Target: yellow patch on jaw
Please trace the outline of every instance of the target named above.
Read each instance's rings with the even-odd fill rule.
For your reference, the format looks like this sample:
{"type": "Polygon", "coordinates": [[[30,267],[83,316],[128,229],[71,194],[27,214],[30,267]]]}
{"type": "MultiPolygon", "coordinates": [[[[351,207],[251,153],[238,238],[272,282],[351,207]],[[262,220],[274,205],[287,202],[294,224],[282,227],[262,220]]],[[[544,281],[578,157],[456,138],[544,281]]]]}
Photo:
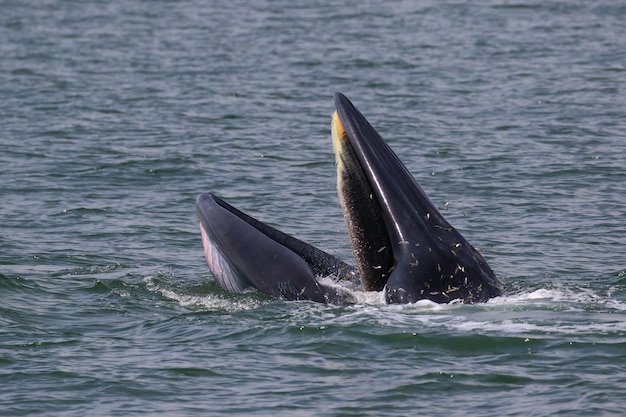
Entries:
{"type": "Polygon", "coordinates": [[[337,111],[335,111],[332,116],[331,129],[333,139],[337,138],[338,139],[343,137],[347,135],[338,115],[337,111]]]}
{"type": "Polygon", "coordinates": [[[339,117],[337,111],[335,111],[332,116],[331,125],[331,130],[333,145],[333,149],[336,157],[336,161],[339,165],[342,159],[341,156],[343,151],[342,146],[342,141],[347,140],[347,135],[339,117]]]}

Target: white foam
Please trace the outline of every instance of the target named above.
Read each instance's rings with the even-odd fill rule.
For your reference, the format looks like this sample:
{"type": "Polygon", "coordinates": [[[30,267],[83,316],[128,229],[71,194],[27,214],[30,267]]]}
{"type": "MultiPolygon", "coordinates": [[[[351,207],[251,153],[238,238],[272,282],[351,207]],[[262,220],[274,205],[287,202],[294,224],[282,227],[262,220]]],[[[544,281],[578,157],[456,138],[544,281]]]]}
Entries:
{"type": "Polygon", "coordinates": [[[552,288],[540,289],[497,297],[488,301],[487,305],[533,306],[538,307],[543,307],[550,306],[561,309],[576,311],[587,310],[591,308],[606,308],[619,311],[626,311],[626,304],[616,299],[612,298],[608,295],[600,294],[589,288],[572,287],[564,288],[552,288]]]}
{"type": "Polygon", "coordinates": [[[362,304],[355,306],[334,319],[335,324],[368,323],[382,327],[390,326],[402,328],[408,333],[423,333],[442,331],[449,332],[517,336],[527,339],[540,338],[580,337],[585,335],[593,337],[604,334],[626,333],[626,320],[623,316],[626,306],[623,302],[598,293],[588,288],[545,288],[529,290],[515,294],[509,294],[491,299],[486,303],[468,305],[455,301],[448,304],[438,304],[428,300],[406,305],[385,305],[382,293],[373,293],[356,292],[357,297],[362,304]]]}
{"type": "Polygon", "coordinates": [[[220,297],[212,294],[203,296],[196,296],[179,294],[174,291],[165,289],[160,289],[159,291],[164,297],[177,302],[184,307],[198,307],[212,311],[235,311],[250,310],[259,307],[262,303],[258,301],[252,301],[251,299],[239,300],[240,301],[220,297]]]}
{"type": "Polygon", "coordinates": [[[182,294],[167,288],[163,288],[156,283],[153,276],[149,276],[143,279],[143,281],[149,291],[155,292],[170,300],[174,301],[185,307],[199,308],[211,311],[225,311],[230,312],[255,309],[262,305],[262,301],[254,299],[251,297],[238,297],[240,299],[226,298],[217,294],[209,294],[200,296],[196,295],[190,295],[182,294]]]}
{"type": "MultiPolygon", "coordinates": [[[[298,320],[309,320],[320,325],[334,324],[344,326],[366,323],[375,327],[391,327],[402,328],[404,332],[419,333],[443,330],[447,332],[511,335],[531,339],[535,337],[578,337],[586,335],[594,336],[603,334],[626,333],[625,302],[596,292],[589,288],[554,288],[531,289],[494,298],[485,303],[468,305],[455,301],[448,304],[439,304],[425,299],[409,305],[385,305],[384,292],[367,292],[351,289],[358,303],[341,311],[334,306],[315,305],[315,309],[304,303],[293,308],[294,315],[298,316],[298,320]]],[[[275,301],[260,299],[253,292],[229,295],[217,294],[193,295],[161,286],[152,275],[144,279],[147,289],[179,304],[184,307],[229,312],[251,310],[275,301]]],[[[326,278],[321,281],[326,285],[340,285],[326,278]]]]}

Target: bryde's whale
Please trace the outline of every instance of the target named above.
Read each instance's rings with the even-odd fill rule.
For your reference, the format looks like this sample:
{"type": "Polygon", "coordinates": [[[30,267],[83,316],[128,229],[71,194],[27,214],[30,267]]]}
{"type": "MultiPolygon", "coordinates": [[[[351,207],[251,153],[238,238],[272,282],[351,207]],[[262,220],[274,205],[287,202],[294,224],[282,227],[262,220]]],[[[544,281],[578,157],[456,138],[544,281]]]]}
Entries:
{"type": "Polygon", "coordinates": [[[336,93],[331,129],[337,168],[337,187],[356,263],[356,269],[333,256],[246,215],[211,193],[199,194],[196,204],[205,255],[213,277],[226,290],[236,292],[252,287],[267,295],[288,300],[306,300],[343,305],[356,302],[354,294],[342,285],[323,285],[318,277],[331,277],[339,283],[343,281],[357,282],[365,291],[384,291],[386,303],[411,303],[424,299],[442,303],[459,300],[465,303],[483,302],[502,293],[502,285],[480,253],[465,240],[444,218],[397,156],[365,118],[343,94],[336,93]]]}

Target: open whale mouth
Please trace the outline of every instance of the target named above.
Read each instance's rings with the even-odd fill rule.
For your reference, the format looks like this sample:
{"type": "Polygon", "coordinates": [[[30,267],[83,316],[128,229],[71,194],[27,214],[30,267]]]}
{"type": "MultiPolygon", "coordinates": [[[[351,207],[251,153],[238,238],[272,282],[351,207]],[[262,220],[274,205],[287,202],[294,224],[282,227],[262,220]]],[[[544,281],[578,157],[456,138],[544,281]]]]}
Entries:
{"type": "Polygon", "coordinates": [[[213,194],[203,193],[197,199],[196,206],[206,259],[213,276],[224,289],[236,292],[251,286],[270,296],[291,300],[303,299],[336,304],[350,304],[356,301],[350,292],[338,286],[321,284],[317,278],[321,276],[332,276],[339,280],[359,279],[366,291],[384,291],[387,303],[409,303],[424,299],[442,303],[458,299],[464,302],[480,302],[501,294],[501,284],[482,257],[442,216],[397,156],[365,118],[343,94],[335,93],[336,111],[333,115],[331,128],[338,175],[337,186],[357,266],[353,268],[335,257],[263,223],[231,206],[213,194]]]}

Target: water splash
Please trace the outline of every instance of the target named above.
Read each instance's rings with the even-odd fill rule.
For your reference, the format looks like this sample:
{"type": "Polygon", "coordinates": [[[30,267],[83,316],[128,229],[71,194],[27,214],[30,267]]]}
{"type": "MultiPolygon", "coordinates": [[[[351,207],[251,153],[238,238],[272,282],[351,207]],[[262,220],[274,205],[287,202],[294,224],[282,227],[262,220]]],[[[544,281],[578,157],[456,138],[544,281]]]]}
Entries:
{"type": "Polygon", "coordinates": [[[267,302],[262,299],[251,291],[245,291],[239,294],[227,293],[223,291],[216,285],[211,287],[211,293],[205,294],[190,294],[188,289],[184,288],[180,289],[169,288],[164,284],[154,275],[150,275],[142,280],[145,285],[147,290],[161,295],[165,298],[175,302],[184,307],[194,309],[199,309],[209,311],[235,312],[255,309],[261,306],[267,302]]]}

